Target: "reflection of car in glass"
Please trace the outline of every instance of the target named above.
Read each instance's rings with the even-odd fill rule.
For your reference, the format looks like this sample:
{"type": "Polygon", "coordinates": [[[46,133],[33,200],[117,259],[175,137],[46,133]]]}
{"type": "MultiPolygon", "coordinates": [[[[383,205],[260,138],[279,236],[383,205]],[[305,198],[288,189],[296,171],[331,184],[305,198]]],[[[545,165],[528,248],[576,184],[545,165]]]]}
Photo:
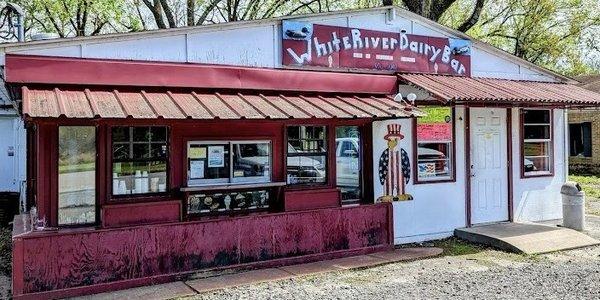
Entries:
{"type": "Polygon", "coordinates": [[[268,176],[270,160],[269,149],[269,144],[265,143],[261,143],[257,144],[233,144],[234,162],[234,172],[243,172],[243,175],[233,176],[237,177],[266,176],[268,176]]]}
{"type": "Polygon", "coordinates": [[[359,150],[360,148],[358,144],[359,139],[357,138],[347,137],[349,138],[336,138],[336,162],[337,184],[338,186],[347,187],[359,187],[359,157],[360,155],[359,150]]]}
{"type": "Polygon", "coordinates": [[[533,161],[530,160],[525,158],[524,161],[524,171],[527,172],[537,171],[537,167],[534,165],[533,161]]]}
{"type": "MultiPolygon", "coordinates": [[[[290,178],[289,183],[299,183],[320,182],[324,182],[326,174],[324,163],[316,159],[318,156],[313,157],[309,156],[292,156],[288,155],[287,160],[287,173],[290,178]]],[[[288,153],[300,153],[292,145],[288,143],[288,153]]]]}
{"type": "Polygon", "coordinates": [[[424,162],[435,163],[435,174],[439,176],[440,175],[447,175],[449,172],[447,163],[446,156],[443,152],[433,149],[425,147],[418,147],[417,151],[418,157],[418,161],[422,163],[424,162]]]}

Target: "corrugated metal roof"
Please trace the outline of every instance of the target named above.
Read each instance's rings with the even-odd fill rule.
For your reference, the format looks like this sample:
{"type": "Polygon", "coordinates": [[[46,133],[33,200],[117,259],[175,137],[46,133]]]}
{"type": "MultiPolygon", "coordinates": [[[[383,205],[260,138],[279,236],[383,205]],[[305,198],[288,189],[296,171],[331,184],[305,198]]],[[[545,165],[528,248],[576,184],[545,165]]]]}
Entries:
{"type": "Polygon", "coordinates": [[[583,106],[600,106],[600,94],[592,92],[572,84],[544,82],[524,81],[484,78],[474,78],[442,75],[420,74],[399,74],[400,79],[427,91],[435,97],[442,100],[456,102],[484,102],[507,103],[536,103],[583,106]]]}
{"type": "Polygon", "coordinates": [[[292,95],[233,94],[188,92],[143,92],[120,92],[116,90],[97,91],[83,90],[39,89],[23,87],[23,115],[34,118],[97,118],[170,119],[283,119],[294,118],[299,119],[316,118],[320,119],[339,118],[386,118],[420,116],[422,112],[403,103],[396,102],[387,96],[378,96],[292,95]]]}

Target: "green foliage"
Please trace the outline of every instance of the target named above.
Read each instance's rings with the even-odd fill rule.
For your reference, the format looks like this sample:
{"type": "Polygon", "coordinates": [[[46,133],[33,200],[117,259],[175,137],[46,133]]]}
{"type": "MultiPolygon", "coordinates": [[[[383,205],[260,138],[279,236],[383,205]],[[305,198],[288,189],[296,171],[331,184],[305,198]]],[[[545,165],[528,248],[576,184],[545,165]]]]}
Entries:
{"type": "Polygon", "coordinates": [[[455,256],[471,254],[478,253],[486,249],[482,246],[471,243],[465,241],[454,237],[435,241],[433,243],[435,247],[443,248],[443,255],[451,256],[455,256]]]}
{"type": "MultiPolygon", "coordinates": [[[[600,26],[600,13],[598,0],[501,0],[488,2],[477,25],[472,28],[467,33],[475,38],[480,39],[526,60],[561,73],[572,76],[594,72],[586,58],[589,52],[595,50],[589,45],[589,39],[595,37],[594,31],[598,30],[600,26]]],[[[445,14],[441,22],[449,26],[456,26],[465,13],[463,7],[472,1],[466,0],[459,0],[445,14]]]]}

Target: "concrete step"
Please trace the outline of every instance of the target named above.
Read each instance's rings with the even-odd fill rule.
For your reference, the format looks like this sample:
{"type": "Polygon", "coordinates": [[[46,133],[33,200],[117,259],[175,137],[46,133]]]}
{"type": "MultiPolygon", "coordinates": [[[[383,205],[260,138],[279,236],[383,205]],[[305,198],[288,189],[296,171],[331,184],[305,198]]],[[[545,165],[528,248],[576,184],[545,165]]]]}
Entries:
{"type": "Polygon", "coordinates": [[[467,228],[455,229],[455,235],[460,238],[472,242],[491,246],[495,248],[512,252],[530,254],[539,254],[590,246],[599,245],[599,241],[583,233],[570,229],[539,224],[523,223],[498,223],[467,228]]]}

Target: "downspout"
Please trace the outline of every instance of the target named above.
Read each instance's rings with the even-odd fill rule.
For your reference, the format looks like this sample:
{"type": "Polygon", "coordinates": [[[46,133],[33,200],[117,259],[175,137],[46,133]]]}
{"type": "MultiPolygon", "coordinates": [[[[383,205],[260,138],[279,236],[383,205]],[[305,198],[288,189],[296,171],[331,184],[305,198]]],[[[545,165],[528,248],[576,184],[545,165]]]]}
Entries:
{"type": "Polygon", "coordinates": [[[564,181],[568,181],[569,171],[569,147],[570,143],[569,142],[568,119],[568,109],[566,106],[564,109],[563,116],[564,120],[563,121],[563,130],[564,144],[563,151],[564,159],[563,157],[564,162],[563,167],[564,168],[563,172],[564,176],[565,176],[564,181]]]}

